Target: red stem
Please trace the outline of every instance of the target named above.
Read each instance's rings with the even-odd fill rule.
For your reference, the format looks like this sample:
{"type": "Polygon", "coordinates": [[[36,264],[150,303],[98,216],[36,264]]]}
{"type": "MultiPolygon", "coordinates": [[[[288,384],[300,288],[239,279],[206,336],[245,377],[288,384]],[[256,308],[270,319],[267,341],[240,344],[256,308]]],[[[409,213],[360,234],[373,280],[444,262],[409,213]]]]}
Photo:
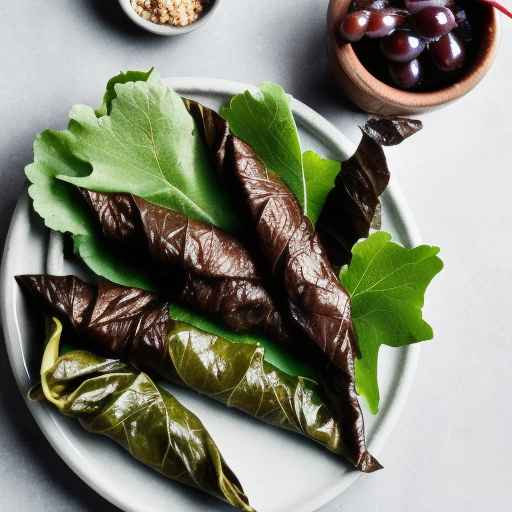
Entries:
{"type": "Polygon", "coordinates": [[[501,4],[494,0],[479,0],[481,3],[490,5],[491,6],[498,10],[507,16],[512,19],[512,12],[502,5],[501,4]]]}

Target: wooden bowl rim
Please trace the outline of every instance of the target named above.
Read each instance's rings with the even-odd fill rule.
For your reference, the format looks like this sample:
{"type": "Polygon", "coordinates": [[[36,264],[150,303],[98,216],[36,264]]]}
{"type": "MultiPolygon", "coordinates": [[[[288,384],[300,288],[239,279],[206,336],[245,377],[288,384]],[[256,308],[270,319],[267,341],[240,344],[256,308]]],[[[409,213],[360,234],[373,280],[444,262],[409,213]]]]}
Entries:
{"type": "Polygon", "coordinates": [[[339,45],[336,40],[334,28],[340,14],[352,0],[330,0],[328,21],[329,43],[339,66],[356,87],[366,94],[387,105],[409,108],[426,109],[455,100],[468,92],[477,85],[490,68],[494,60],[499,40],[499,19],[494,7],[481,4],[488,11],[489,21],[487,30],[483,37],[476,59],[472,65],[461,79],[454,83],[436,91],[420,92],[405,91],[386,84],[371,74],[361,62],[350,43],[339,45]]]}

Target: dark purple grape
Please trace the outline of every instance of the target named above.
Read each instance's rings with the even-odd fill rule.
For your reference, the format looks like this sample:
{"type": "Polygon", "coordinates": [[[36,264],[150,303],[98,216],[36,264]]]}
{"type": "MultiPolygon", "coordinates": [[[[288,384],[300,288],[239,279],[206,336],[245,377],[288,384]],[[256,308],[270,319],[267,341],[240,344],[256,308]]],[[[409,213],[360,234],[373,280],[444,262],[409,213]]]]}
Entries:
{"type": "Polygon", "coordinates": [[[366,32],[367,37],[372,38],[381,38],[386,36],[393,32],[398,27],[404,24],[407,18],[407,15],[406,11],[395,9],[382,9],[384,10],[372,11],[370,17],[366,32]]]}
{"type": "Polygon", "coordinates": [[[412,14],[414,14],[422,10],[427,7],[447,7],[453,4],[453,0],[405,0],[404,4],[407,10],[412,14]]]}
{"type": "Polygon", "coordinates": [[[457,24],[453,12],[449,9],[445,7],[427,7],[414,15],[413,19],[415,28],[419,35],[426,38],[438,38],[448,33],[455,28],[457,24]]]}
{"type": "Polygon", "coordinates": [[[394,62],[408,62],[419,56],[425,48],[425,43],[419,38],[409,32],[401,30],[397,30],[389,36],[385,37],[381,42],[381,50],[385,57],[394,62]]]}
{"type": "Polygon", "coordinates": [[[466,54],[464,46],[454,34],[450,33],[441,38],[437,41],[430,44],[429,49],[429,53],[436,66],[443,71],[452,71],[461,68],[465,62],[466,54]]]}
{"type": "Polygon", "coordinates": [[[422,77],[422,72],[421,65],[417,58],[412,60],[412,61],[404,63],[390,62],[388,66],[389,73],[394,84],[402,89],[410,89],[418,85],[422,77]]]}
{"type": "Polygon", "coordinates": [[[351,12],[340,22],[339,33],[344,40],[350,42],[355,42],[360,40],[365,35],[370,17],[370,11],[364,10],[351,12]]]}

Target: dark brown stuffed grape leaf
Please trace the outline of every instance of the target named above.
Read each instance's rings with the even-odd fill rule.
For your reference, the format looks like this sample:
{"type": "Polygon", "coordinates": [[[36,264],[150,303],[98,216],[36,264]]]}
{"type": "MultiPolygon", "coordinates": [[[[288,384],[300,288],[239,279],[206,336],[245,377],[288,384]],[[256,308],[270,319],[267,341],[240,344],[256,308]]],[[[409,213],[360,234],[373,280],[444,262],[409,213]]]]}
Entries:
{"type": "Polygon", "coordinates": [[[357,349],[355,334],[352,326],[350,297],[339,282],[324,252],[311,222],[303,213],[296,199],[279,177],[268,170],[251,147],[237,138],[231,136],[227,143],[228,158],[225,168],[238,190],[255,238],[254,250],[258,251],[265,262],[275,284],[275,293],[280,294],[292,319],[302,331],[323,353],[327,361],[337,369],[333,371],[340,421],[344,421],[342,428],[348,436],[346,440],[351,459],[358,468],[365,464],[377,466],[377,462],[367,453],[362,414],[355,391],[354,362],[357,349]]]}
{"type": "Polygon", "coordinates": [[[83,190],[82,194],[86,199],[106,240],[124,248],[142,260],[150,260],[158,289],[168,297],[219,320],[225,325],[237,332],[260,332],[280,342],[286,342],[289,337],[282,318],[269,294],[263,286],[263,279],[251,256],[245,247],[231,235],[211,225],[189,219],[173,211],[156,206],[139,198],[124,194],[105,194],[83,190]]]}
{"type": "MultiPolygon", "coordinates": [[[[77,338],[106,354],[124,359],[133,365],[169,381],[180,384],[244,412],[269,424],[301,434],[353,462],[343,427],[326,402],[321,387],[312,379],[289,375],[266,361],[263,347],[229,340],[221,336],[205,332],[182,322],[174,322],[167,313],[168,305],[149,292],[110,285],[91,286],[74,277],[36,276],[18,276],[18,281],[31,295],[42,310],[57,315],[73,327],[77,338]]],[[[363,471],[372,471],[379,468],[374,465],[358,466],[363,471]]]]}
{"type": "Polygon", "coordinates": [[[397,145],[422,127],[421,122],[416,120],[397,118],[372,118],[361,128],[363,135],[359,145],[353,156],[342,164],[342,170],[337,176],[334,187],[328,195],[316,226],[320,238],[331,263],[336,267],[340,267],[350,262],[352,248],[359,239],[367,237],[372,223],[380,226],[380,222],[374,222],[375,216],[379,211],[379,198],[389,183],[390,173],[382,145],[397,145]]]}

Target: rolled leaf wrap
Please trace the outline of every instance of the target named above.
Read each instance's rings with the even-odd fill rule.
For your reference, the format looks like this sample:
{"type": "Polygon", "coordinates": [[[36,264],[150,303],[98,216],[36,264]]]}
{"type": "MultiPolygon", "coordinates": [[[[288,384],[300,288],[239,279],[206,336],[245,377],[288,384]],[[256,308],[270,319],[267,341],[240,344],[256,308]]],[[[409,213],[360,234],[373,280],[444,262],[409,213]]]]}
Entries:
{"type": "Polygon", "coordinates": [[[41,367],[41,386],[45,399],[54,405],[61,413],[79,420],[84,429],[92,433],[105,435],[123,447],[134,458],[171,479],[206,492],[246,512],[253,511],[239,481],[224,460],[215,443],[199,419],[172,396],[169,392],[155,384],[148,375],[135,370],[117,360],[108,359],[83,351],[73,351],[59,357],[59,346],[61,330],[61,323],[54,318],[54,327],[46,348],[41,367]]]}
{"type": "Polygon", "coordinates": [[[211,225],[189,219],[178,213],[156,206],[141,199],[125,194],[106,194],[82,190],[82,194],[91,208],[106,239],[150,257],[155,274],[159,274],[158,286],[166,295],[199,311],[215,317],[234,331],[259,331],[272,338],[283,342],[288,340],[289,336],[281,316],[275,306],[271,297],[265,289],[259,272],[246,248],[232,236],[211,225]]]}
{"type": "Polygon", "coordinates": [[[380,467],[366,449],[363,417],[355,389],[354,364],[357,348],[351,317],[350,297],[337,278],[333,271],[313,226],[310,221],[303,213],[296,199],[279,177],[267,170],[252,148],[236,137],[230,137],[227,144],[227,156],[225,168],[227,179],[233,181],[241,196],[241,201],[254,228],[257,240],[257,249],[266,262],[276,284],[276,292],[280,287],[290,315],[295,322],[320,349],[328,360],[337,369],[328,371],[329,391],[337,395],[333,403],[338,409],[350,459],[360,470],[371,471],[380,467]]]}
{"type": "Polygon", "coordinates": [[[96,287],[85,283],[74,277],[34,276],[18,276],[17,280],[45,310],[60,317],[73,327],[80,339],[93,343],[98,350],[123,359],[164,379],[183,385],[272,425],[302,434],[335,453],[347,457],[344,431],[326,403],[319,385],[310,379],[289,376],[264,360],[264,350],[260,346],[233,342],[170,319],[168,313],[168,305],[149,292],[106,284],[96,287]]]}
{"type": "Polygon", "coordinates": [[[390,174],[382,146],[397,145],[423,127],[420,121],[402,118],[389,119],[385,118],[372,118],[361,128],[363,136],[354,155],[342,164],[342,170],[336,178],[335,186],[329,193],[316,226],[320,238],[330,261],[333,265],[340,267],[350,262],[352,248],[359,239],[367,237],[379,204],[379,198],[389,184],[390,174]]]}

